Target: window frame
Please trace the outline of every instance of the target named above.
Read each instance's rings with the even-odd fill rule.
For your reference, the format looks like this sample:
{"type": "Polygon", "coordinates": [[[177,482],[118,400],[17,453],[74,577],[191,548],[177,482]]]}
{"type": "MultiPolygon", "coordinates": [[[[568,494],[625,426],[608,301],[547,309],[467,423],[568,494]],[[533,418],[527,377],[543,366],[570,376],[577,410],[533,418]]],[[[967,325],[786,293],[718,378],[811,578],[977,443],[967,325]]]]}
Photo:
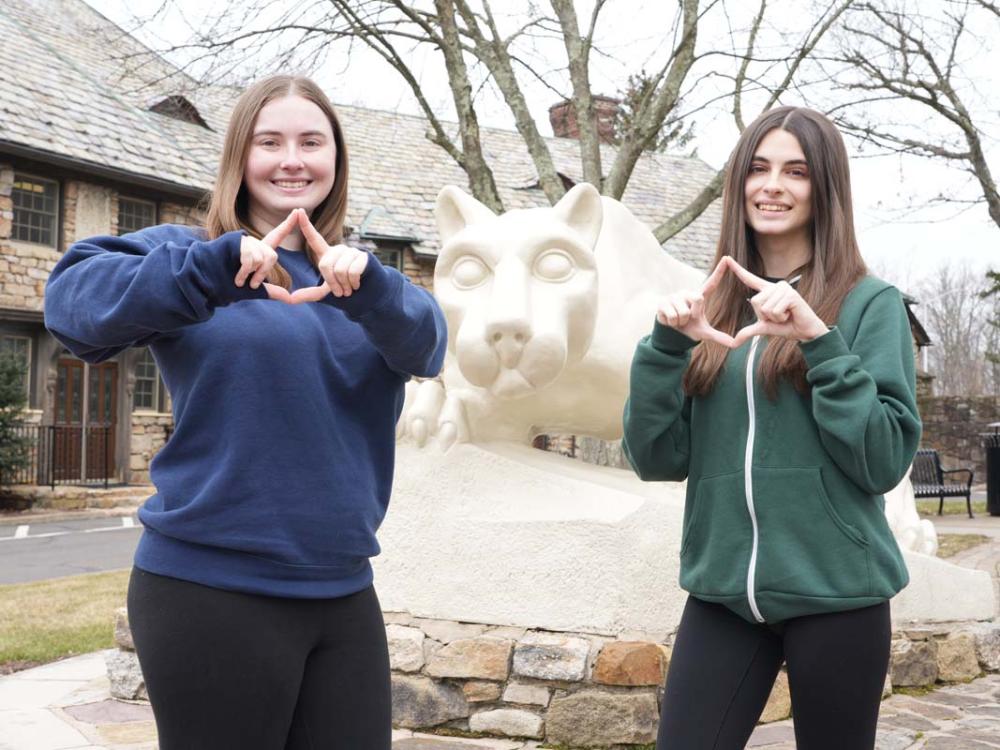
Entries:
{"type": "Polygon", "coordinates": [[[131,408],[131,413],[159,414],[164,413],[165,403],[165,390],[158,366],[149,348],[144,347],[133,363],[134,378],[131,408]],[[146,355],[153,364],[155,375],[153,381],[152,406],[137,406],[136,401],[139,380],[148,381],[148,377],[139,377],[138,368],[146,355]]]}
{"type": "Polygon", "coordinates": [[[18,170],[14,168],[14,183],[11,190],[12,213],[10,241],[55,249],[59,249],[61,245],[62,215],[62,181],[56,178],[44,177],[34,172],[18,170]],[[55,186],[52,243],[36,242],[16,236],[18,226],[17,217],[19,211],[45,215],[44,213],[33,209],[19,208],[14,202],[14,196],[18,189],[16,184],[21,180],[31,180],[43,183],[49,183],[55,186]]]}
{"type": "Polygon", "coordinates": [[[26,406],[30,406],[32,371],[33,343],[33,337],[24,334],[0,333],[0,350],[2,350],[4,340],[23,340],[27,342],[26,353],[26,357],[27,367],[24,378],[26,406]]]}
{"type": "Polygon", "coordinates": [[[403,274],[404,264],[404,250],[400,248],[381,246],[376,243],[375,247],[372,252],[378,260],[388,267],[393,268],[403,274]],[[395,253],[397,257],[397,264],[392,264],[386,263],[380,256],[380,253],[395,253]]]}
{"type": "Polygon", "coordinates": [[[118,210],[116,218],[116,230],[118,236],[129,233],[134,232],[149,226],[155,226],[159,220],[159,203],[154,200],[149,200],[129,195],[119,193],[118,198],[118,210]],[[136,229],[130,229],[126,232],[122,231],[121,219],[122,215],[122,204],[128,202],[150,206],[152,209],[152,223],[136,229]]]}

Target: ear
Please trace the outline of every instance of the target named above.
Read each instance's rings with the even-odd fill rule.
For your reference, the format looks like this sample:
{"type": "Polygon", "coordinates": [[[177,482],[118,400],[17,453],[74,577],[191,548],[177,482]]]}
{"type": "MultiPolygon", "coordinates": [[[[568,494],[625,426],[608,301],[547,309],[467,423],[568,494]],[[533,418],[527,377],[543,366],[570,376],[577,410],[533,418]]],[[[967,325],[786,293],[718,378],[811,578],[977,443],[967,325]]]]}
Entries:
{"type": "Polygon", "coordinates": [[[452,185],[447,185],[438,193],[435,212],[441,244],[463,229],[468,225],[495,218],[496,214],[485,205],[456,186],[452,185]]]}
{"type": "Polygon", "coordinates": [[[594,248],[603,223],[603,208],[600,195],[594,186],[589,183],[579,183],[567,192],[553,208],[558,218],[568,225],[583,237],[588,247],[594,248]]]}

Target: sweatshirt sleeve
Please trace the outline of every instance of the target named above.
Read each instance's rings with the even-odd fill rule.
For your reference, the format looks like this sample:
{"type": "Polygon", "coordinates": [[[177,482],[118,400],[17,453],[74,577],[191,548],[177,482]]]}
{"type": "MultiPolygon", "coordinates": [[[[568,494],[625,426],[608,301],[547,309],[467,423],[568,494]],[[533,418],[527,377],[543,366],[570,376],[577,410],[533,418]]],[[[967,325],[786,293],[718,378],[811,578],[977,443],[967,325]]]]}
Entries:
{"type": "Polygon", "coordinates": [[[656,321],[652,334],[639,341],[632,363],[630,374],[630,394],[624,409],[623,451],[638,475],[644,481],[681,481],[687,477],[690,451],[690,400],[683,392],[682,379],[690,360],[690,351],[698,342],[656,321]]]}
{"type": "Polygon", "coordinates": [[[889,286],[874,296],[864,310],[853,345],[849,347],[838,328],[800,345],[807,363],[807,380],[812,388],[812,411],[824,446],[835,463],[860,487],[873,494],[883,494],[901,481],[912,461],[919,443],[922,428],[916,402],[915,366],[907,314],[899,291],[889,286]]]}
{"type": "Polygon", "coordinates": [[[161,335],[209,319],[215,308],[244,299],[267,298],[265,288],[235,287],[234,278],[239,267],[241,232],[230,232],[212,240],[200,241],[192,230],[180,227],[161,226],[124,236],[100,236],[74,243],[56,265],[46,285],[44,311],[46,327],[74,354],[92,363],[106,360],[128,347],[146,345],[161,335]]]}
{"type": "Polygon", "coordinates": [[[447,329],[444,315],[434,297],[426,290],[415,285],[403,274],[385,266],[370,253],[369,260],[361,278],[360,287],[349,296],[337,297],[332,294],[327,295],[322,302],[343,310],[347,317],[361,325],[368,339],[381,355],[390,368],[405,375],[421,377],[435,377],[441,370],[447,345],[447,329]]]}

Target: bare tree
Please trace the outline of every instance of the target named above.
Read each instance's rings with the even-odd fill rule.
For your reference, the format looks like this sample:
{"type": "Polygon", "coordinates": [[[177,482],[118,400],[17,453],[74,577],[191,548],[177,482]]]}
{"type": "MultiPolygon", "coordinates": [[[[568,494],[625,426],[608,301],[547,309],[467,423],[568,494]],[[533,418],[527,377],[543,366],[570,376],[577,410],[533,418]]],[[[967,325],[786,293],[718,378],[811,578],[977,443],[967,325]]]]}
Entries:
{"type": "Polygon", "coordinates": [[[982,294],[987,283],[981,274],[967,267],[943,264],[919,286],[915,293],[919,301],[918,314],[927,328],[933,344],[928,350],[928,371],[935,376],[935,392],[939,395],[968,396],[992,395],[997,393],[996,368],[989,362],[988,355],[991,345],[996,346],[996,336],[988,322],[996,315],[996,303],[982,294]]]}
{"type": "MultiPolygon", "coordinates": [[[[591,64],[597,49],[599,22],[607,0],[596,0],[582,31],[573,0],[549,0],[546,10],[538,0],[524,0],[529,11],[513,23],[510,16],[499,20],[489,0],[436,0],[413,3],[405,0],[313,0],[296,4],[279,0],[223,0],[213,21],[183,44],[168,44],[159,52],[187,54],[188,66],[204,69],[209,65],[218,75],[231,77],[234,70],[255,76],[260,70],[247,64],[267,45],[281,39],[280,53],[264,61],[265,67],[289,66],[314,70],[324,63],[333,45],[364,45],[383,59],[406,82],[429,125],[428,138],[443,149],[466,173],[475,197],[499,211],[503,204],[481,146],[473,79],[498,90],[530,155],[541,187],[550,202],[556,202],[566,191],[546,141],[530,111],[525,90],[525,77],[570,100],[578,117],[582,177],[613,198],[621,198],[641,155],[658,143],[665,126],[676,127],[704,107],[729,99],[737,128],[743,129],[744,96],[752,92],[768,109],[797,84],[803,64],[810,60],[819,42],[857,0],[815,0],[815,12],[804,30],[789,31],[763,54],[758,49],[761,30],[776,25],[762,0],[749,28],[700,44],[699,29],[709,11],[727,12],[724,0],[678,0],[672,28],[663,30],[666,59],[646,80],[641,97],[634,99],[627,125],[619,134],[614,160],[605,171],[593,109],[591,64]],[[430,48],[439,56],[446,70],[459,125],[457,141],[430,101],[413,62],[415,50],[430,48]],[[681,105],[696,87],[712,77],[730,82],[728,90],[685,108],[681,105]],[[560,42],[562,58],[554,71],[544,71],[531,53],[540,44],[550,56],[560,42]],[[568,93],[558,87],[568,82],[568,93]]],[[[686,228],[722,193],[722,170],[685,207],[653,230],[661,243],[686,228]]],[[[178,0],[163,0],[167,7],[178,0]]]]}
{"type": "MultiPolygon", "coordinates": [[[[981,196],[972,202],[985,203],[992,221],[1000,228],[1000,194],[983,144],[991,138],[987,128],[996,126],[989,113],[994,110],[993,91],[979,91],[973,65],[984,69],[982,55],[1000,35],[1000,7],[988,0],[952,0],[933,4],[911,0],[871,0],[855,4],[846,15],[838,37],[838,51],[826,60],[837,65],[831,74],[841,92],[851,92],[851,100],[832,109],[840,126],[865,141],[885,150],[942,160],[971,175],[981,196]]],[[[954,195],[940,195],[939,202],[964,202],[954,195]]]]}

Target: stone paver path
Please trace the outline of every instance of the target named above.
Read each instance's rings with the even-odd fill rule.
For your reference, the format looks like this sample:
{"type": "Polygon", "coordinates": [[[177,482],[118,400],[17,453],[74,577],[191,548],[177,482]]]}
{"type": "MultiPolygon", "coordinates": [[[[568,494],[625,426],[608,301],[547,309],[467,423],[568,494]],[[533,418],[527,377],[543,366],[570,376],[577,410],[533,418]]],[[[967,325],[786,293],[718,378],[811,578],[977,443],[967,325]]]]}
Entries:
{"type": "MultiPolygon", "coordinates": [[[[156,750],[155,728],[148,704],[119,702],[110,698],[102,653],[95,653],[0,678],[0,750],[156,750]]],[[[991,674],[964,685],[948,686],[921,697],[894,695],[882,703],[877,750],[1000,750],[1000,674],[991,674]]],[[[394,732],[393,750],[538,750],[540,742],[496,739],[446,738],[401,730],[394,732]]],[[[747,747],[756,750],[796,750],[791,720],[758,727],[747,747]]]]}

